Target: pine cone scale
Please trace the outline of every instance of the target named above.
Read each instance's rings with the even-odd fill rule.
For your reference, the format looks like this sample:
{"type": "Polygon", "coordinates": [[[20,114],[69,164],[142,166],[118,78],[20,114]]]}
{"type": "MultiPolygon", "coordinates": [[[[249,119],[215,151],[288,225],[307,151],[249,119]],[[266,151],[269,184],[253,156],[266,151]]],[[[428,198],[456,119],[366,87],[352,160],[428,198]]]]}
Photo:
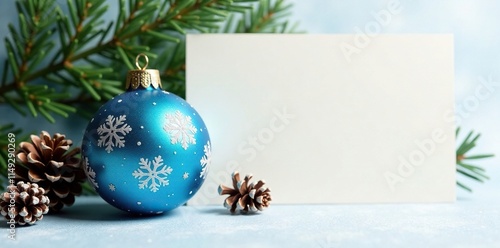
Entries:
{"type": "Polygon", "coordinates": [[[227,194],[231,194],[231,195],[235,193],[233,192],[237,192],[234,189],[227,187],[223,185],[222,184],[219,188],[219,192],[217,192],[221,195],[227,194]]]}
{"type": "Polygon", "coordinates": [[[51,160],[52,158],[53,149],[52,148],[48,146],[43,143],[41,143],[40,149],[41,147],[41,152],[42,162],[46,162],[51,160]]]}
{"type": "Polygon", "coordinates": [[[36,153],[39,153],[40,152],[38,147],[40,147],[41,141],[40,137],[35,135],[30,135],[31,140],[33,145],[36,150],[36,153]]]}
{"type": "Polygon", "coordinates": [[[57,186],[52,188],[52,191],[60,198],[65,198],[69,195],[70,191],[70,189],[66,187],[61,187],[61,185],[58,185],[58,188],[57,186]]]}
{"type": "Polygon", "coordinates": [[[28,209],[25,207],[23,207],[19,213],[20,216],[25,217],[29,217],[26,219],[30,219],[31,221],[31,216],[27,216],[29,215],[28,209]]]}
{"type": "Polygon", "coordinates": [[[233,185],[233,189],[235,190],[239,190],[240,186],[239,187],[238,182],[240,182],[240,177],[239,173],[235,173],[237,172],[233,173],[233,181],[232,179],[233,185]]]}
{"type": "Polygon", "coordinates": [[[242,195],[245,195],[247,191],[247,184],[240,181],[241,182],[238,182],[239,193],[242,195]]]}
{"type": "Polygon", "coordinates": [[[248,204],[252,204],[252,202],[248,202],[248,198],[249,198],[248,194],[244,194],[246,195],[242,195],[244,196],[240,198],[239,199],[237,207],[240,211],[241,210],[247,211],[248,209],[247,203],[248,204]]]}
{"type": "Polygon", "coordinates": [[[69,145],[64,145],[66,146],[59,146],[55,148],[57,149],[54,149],[53,154],[53,158],[60,158],[68,151],[70,147],[69,145]]]}
{"type": "Polygon", "coordinates": [[[239,197],[239,195],[235,195],[233,196],[227,197],[225,201],[226,206],[228,206],[232,209],[236,209],[236,204],[239,197]]]}
{"type": "Polygon", "coordinates": [[[53,146],[54,144],[53,140],[56,140],[57,138],[57,133],[55,134],[53,138],[51,138],[49,133],[45,131],[42,131],[41,134],[40,138],[41,138],[46,145],[53,146]]]}
{"type": "Polygon", "coordinates": [[[248,207],[251,212],[255,212],[259,210],[262,211],[262,209],[258,209],[253,201],[251,201],[250,200],[249,205],[248,207]]]}
{"type": "MultiPolygon", "coordinates": [[[[43,165],[43,163],[39,161],[42,159],[39,157],[38,153],[33,153],[32,152],[25,154],[24,158],[25,157],[26,157],[26,161],[22,161],[24,162],[31,163],[37,163],[41,165],[42,167],[43,165]]],[[[22,158],[21,156],[20,159],[22,158]]]]}
{"type": "Polygon", "coordinates": [[[36,182],[44,181],[43,177],[38,174],[37,174],[35,170],[29,170],[28,172],[28,176],[30,181],[33,182],[38,183],[36,182]]]}
{"type": "Polygon", "coordinates": [[[26,151],[26,154],[32,153],[37,154],[38,152],[34,145],[32,143],[26,142],[21,142],[19,146],[20,146],[20,149],[26,151]]]}
{"type": "Polygon", "coordinates": [[[59,180],[60,180],[61,176],[59,175],[51,175],[46,172],[45,174],[44,172],[45,177],[51,182],[55,182],[59,180]]]}
{"type": "Polygon", "coordinates": [[[260,180],[259,180],[255,186],[256,189],[260,189],[265,183],[264,181],[260,180]]]}
{"type": "Polygon", "coordinates": [[[49,162],[49,166],[50,164],[53,168],[54,169],[56,170],[64,166],[66,164],[63,162],[59,162],[52,160],[50,160],[49,162]]]}
{"type": "Polygon", "coordinates": [[[73,182],[76,176],[73,174],[69,174],[71,175],[62,175],[61,178],[65,181],[69,183],[73,182]]]}

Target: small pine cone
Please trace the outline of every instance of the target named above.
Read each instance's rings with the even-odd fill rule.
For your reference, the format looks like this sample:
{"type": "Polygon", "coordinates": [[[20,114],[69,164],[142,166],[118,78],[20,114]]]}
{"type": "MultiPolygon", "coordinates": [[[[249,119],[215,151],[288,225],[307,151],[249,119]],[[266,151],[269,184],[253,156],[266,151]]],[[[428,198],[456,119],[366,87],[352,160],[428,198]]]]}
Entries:
{"type": "Polygon", "coordinates": [[[37,221],[42,220],[44,214],[48,214],[50,199],[45,195],[45,190],[41,188],[35,183],[25,183],[21,181],[14,185],[7,186],[7,192],[4,192],[0,200],[1,214],[3,216],[8,220],[14,219],[17,224],[22,225],[28,224],[33,225],[37,221]],[[13,199],[14,204],[11,205],[11,199],[13,199]]]}
{"type": "Polygon", "coordinates": [[[220,195],[228,194],[229,195],[224,202],[224,206],[229,209],[233,213],[238,209],[244,213],[261,211],[268,207],[272,199],[269,188],[265,188],[263,187],[265,183],[263,180],[259,180],[256,184],[252,183],[250,185],[248,184],[252,177],[252,175],[247,175],[241,182],[239,172],[235,171],[232,176],[233,188],[228,187],[224,185],[220,185],[218,189],[220,195]]]}
{"type": "Polygon", "coordinates": [[[80,160],[77,156],[80,152],[80,148],[69,150],[73,142],[57,132],[52,138],[48,132],[42,131],[40,136],[31,135],[31,142],[21,142],[19,150],[17,152],[17,159],[18,165],[15,170],[16,176],[16,181],[26,181],[36,183],[42,188],[44,188],[46,193],[50,200],[50,211],[56,212],[63,208],[64,205],[71,206],[75,200],[75,196],[80,195],[82,191],[82,184],[86,178],[85,174],[80,164],[80,160]]]}

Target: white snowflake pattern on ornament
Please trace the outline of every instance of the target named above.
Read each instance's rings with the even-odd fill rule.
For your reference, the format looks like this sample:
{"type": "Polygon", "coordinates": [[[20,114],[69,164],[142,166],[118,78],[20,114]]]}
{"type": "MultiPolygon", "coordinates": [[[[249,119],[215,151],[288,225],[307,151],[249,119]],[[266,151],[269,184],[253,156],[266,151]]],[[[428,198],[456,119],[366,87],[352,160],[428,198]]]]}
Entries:
{"type": "Polygon", "coordinates": [[[83,160],[84,161],[83,166],[85,168],[83,168],[86,175],[89,180],[94,186],[95,188],[99,188],[98,184],[95,179],[96,178],[96,174],[94,170],[89,166],[88,158],[86,157],[84,157],[83,160]]]}
{"type": "Polygon", "coordinates": [[[173,169],[169,166],[163,164],[163,160],[161,156],[157,156],[153,161],[150,161],[146,158],[141,158],[139,164],[140,165],[139,169],[135,170],[132,174],[135,178],[139,179],[139,189],[143,189],[147,187],[153,192],[157,192],[160,186],[169,186],[169,180],[167,180],[168,175],[172,173],[173,169]],[[163,167],[160,169],[161,165],[163,167]]]}
{"type": "Polygon", "coordinates": [[[204,156],[201,158],[200,163],[202,167],[202,171],[200,173],[200,178],[201,178],[205,179],[208,172],[209,167],[211,163],[212,158],[212,154],[210,142],[209,140],[205,146],[204,144],[204,156]]]}
{"type": "Polygon", "coordinates": [[[111,115],[108,115],[105,123],[98,127],[97,132],[99,136],[98,145],[99,147],[106,146],[105,150],[109,153],[113,151],[113,147],[117,147],[120,148],[125,147],[125,137],[128,133],[132,131],[132,129],[129,125],[125,123],[126,119],[126,115],[120,115],[119,117],[115,117],[111,115]]]}
{"type": "Polygon", "coordinates": [[[191,117],[183,115],[178,109],[174,114],[166,114],[167,123],[164,125],[163,129],[169,134],[170,138],[171,144],[181,143],[182,147],[186,150],[190,144],[196,144],[196,140],[194,135],[197,131],[197,127],[193,126],[191,117]]]}

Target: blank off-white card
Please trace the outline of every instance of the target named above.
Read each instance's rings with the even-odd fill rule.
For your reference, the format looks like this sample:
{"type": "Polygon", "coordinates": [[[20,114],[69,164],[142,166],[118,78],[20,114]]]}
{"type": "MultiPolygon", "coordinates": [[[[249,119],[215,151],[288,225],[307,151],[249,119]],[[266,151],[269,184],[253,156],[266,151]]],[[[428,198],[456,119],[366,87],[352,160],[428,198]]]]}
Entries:
{"type": "Polygon", "coordinates": [[[189,204],[221,204],[225,197],[217,195],[217,186],[221,183],[231,186],[230,175],[235,169],[243,174],[252,173],[255,179],[264,179],[272,191],[273,203],[295,204],[318,203],[450,202],[455,200],[454,103],[453,35],[379,35],[374,37],[353,35],[187,35],[187,99],[198,111],[205,121],[212,139],[212,164],[205,183],[189,204]]]}

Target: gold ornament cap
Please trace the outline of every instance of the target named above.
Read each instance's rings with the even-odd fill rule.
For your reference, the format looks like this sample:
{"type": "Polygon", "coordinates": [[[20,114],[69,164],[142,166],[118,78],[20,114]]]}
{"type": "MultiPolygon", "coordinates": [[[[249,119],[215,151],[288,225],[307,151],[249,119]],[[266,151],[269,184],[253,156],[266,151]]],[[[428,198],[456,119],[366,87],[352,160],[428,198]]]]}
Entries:
{"type": "Polygon", "coordinates": [[[146,55],[141,53],[136,56],[135,64],[138,70],[130,70],[127,75],[126,82],[126,90],[132,89],[134,90],[140,87],[146,88],[150,86],[156,89],[158,88],[162,88],[159,70],[153,69],[146,69],[149,63],[149,59],[146,55]],[[145,62],[143,67],[140,66],[139,61],[140,58],[144,58],[145,62]]]}

